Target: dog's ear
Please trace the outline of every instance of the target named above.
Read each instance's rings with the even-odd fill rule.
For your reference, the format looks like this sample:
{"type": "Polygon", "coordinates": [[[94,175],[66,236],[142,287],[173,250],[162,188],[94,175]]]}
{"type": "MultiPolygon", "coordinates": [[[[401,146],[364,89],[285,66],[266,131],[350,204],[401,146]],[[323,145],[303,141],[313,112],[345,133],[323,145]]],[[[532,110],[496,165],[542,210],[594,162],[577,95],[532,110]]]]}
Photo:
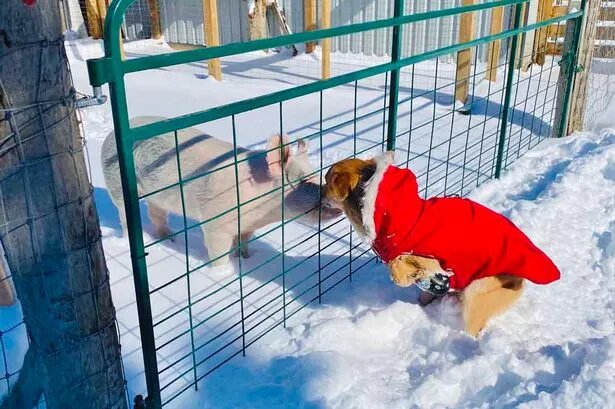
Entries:
{"type": "Polygon", "coordinates": [[[350,195],[352,191],[358,184],[360,180],[360,176],[356,173],[342,172],[337,172],[332,175],[330,180],[327,184],[329,187],[329,193],[332,199],[338,202],[342,202],[350,195]]]}

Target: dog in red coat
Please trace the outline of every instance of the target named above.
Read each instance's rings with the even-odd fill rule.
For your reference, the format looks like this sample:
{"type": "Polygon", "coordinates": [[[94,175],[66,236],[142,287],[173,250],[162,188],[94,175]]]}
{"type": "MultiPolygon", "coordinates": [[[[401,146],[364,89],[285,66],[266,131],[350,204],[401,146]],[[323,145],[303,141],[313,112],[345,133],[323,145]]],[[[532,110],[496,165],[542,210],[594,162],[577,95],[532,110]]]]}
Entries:
{"type": "Polygon", "coordinates": [[[505,310],[520,297],[524,279],[539,284],[548,284],[560,278],[560,272],[553,262],[517,227],[505,217],[471,200],[462,198],[433,198],[425,200],[419,196],[416,176],[410,170],[391,166],[392,155],[388,152],[383,158],[376,160],[349,159],[334,164],[326,176],[326,184],[323,188],[323,201],[343,210],[357,231],[368,241],[379,258],[389,266],[393,282],[403,287],[436,280],[435,288],[459,292],[461,296],[466,331],[476,337],[491,317],[505,310]]]}

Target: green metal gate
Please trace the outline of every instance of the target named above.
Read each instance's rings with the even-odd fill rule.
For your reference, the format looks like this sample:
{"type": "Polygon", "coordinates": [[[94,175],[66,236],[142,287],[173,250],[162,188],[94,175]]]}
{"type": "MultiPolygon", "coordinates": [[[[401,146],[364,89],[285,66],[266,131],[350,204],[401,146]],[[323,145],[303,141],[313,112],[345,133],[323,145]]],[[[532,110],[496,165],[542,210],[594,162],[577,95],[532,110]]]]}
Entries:
{"type": "MultiPolygon", "coordinates": [[[[189,326],[181,335],[190,335],[190,352],[181,358],[191,362],[178,378],[191,379],[179,386],[168,387],[178,380],[161,383],[162,373],[170,367],[161,368],[159,360],[162,344],[155,334],[150,297],[156,289],[149,288],[147,259],[149,244],[144,241],[140,202],[146,198],[138,193],[133,146],[137,142],[171,133],[175,135],[179,180],[169,186],[160,186],[159,190],[179,188],[183,199],[183,186],[195,177],[182,178],[177,134],[179,130],[216,120],[227,119],[232,123],[236,174],[239,140],[235,127],[236,115],[267,106],[278,106],[280,130],[284,130],[284,102],[311,94],[320,96],[319,130],[308,137],[320,141],[320,166],[315,175],[321,178],[327,166],[322,159],[323,140],[335,129],[348,126],[353,128],[354,148],[351,156],[368,152],[372,149],[401,149],[405,157],[399,164],[413,167],[419,157],[428,164],[425,172],[419,175],[425,194],[467,194],[472,187],[500,174],[515,159],[548,137],[554,129],[562,129],[567,117],[567,107],[576,65],[576,56],[585,0],[580,11],[535,24],[525,25],[523,11],[530,0],[500,0],[404,16],[404,0],[395,0],[394,16],[386,19],[242,43],[121,60],[119,34],[124,13],[133,0],[114,0],[108,11],[105,27],[105,57],[88,61],[91,86],[96,87],[109,84],[123,190],[138,311],[149,407],[159,408],[172,401],[218,367],[245,350],[276,325],[282,324],[311,301],[320,301],[323,294],[344,280],[352,280],[352,275],[374,259],[362,257],[370,250],[361,246],[350,228],[346,234],[348,249],[333,262],[325,263],[320,259],[321,237],[327,228],[322,223],[311,238],[318,241],[318,250],[309,256],[318,259],[317,269],[308,278],[315,281],[309,289],[311,297],[293,311],[290,306],[300,297],[286,279],[294,267],[284,265],[285,255],[290,249],[282,245],[280,252],[281,265],[275,264],[275,278],[281,278],[282,291],[267,302],[276,306],[274,325],[266,328],[262,321],[250,326],[244,304],[247,295],[241,281],[253,271],[241,271],[235,281],[240,291],[235,306],[239,307],[241,316],[236,325],[242,329],[236,338],[205,356],[201,354],[206,343],[193,335],[201,323],[194,319],[192,308],[210,295],[190,294],[191,275],[208,262],[192,269],[186,262],[186,271],[180,276],[187,281],[188,303],[175,314],[189,314],[189,326]],[[130,127],[126,91],[126,74],[251,52],[392,27],[390,61],[323,80],[318,80],[281,91],[137,127],[130,127]],[[475,81],[484,73],[476,63],[470,78],[455,78],[442,85],[438,78],[439,58],[467,49],[477,52],[477,48],[496,41],[508,42],[506,63],[500,64],[506,75],[503,84],[489,84],[486,95],[476,96],[473,92],[465,116],[453,109],[439,115],[436,106],[437,94],[461,81],[475,81]],[[510,11],[511,23],[505,31],[416,55],[402,56],[400,52],[404,29],[414,24],[465,13],[485,12],[496,7],[505,7],[510,11]],[[528,33],[568,21],[576,22],[570,51],[559,63],[552,61],[524,73],[517,68],[524,57],[520,51],[528,33]],[[339,122],[327,128],[323,126],[323,91],[342,86],[354,87],[355,96],[352,119],[339,122]],[[356,96],[360,81],[384,75],[382,108],[358,115],[356,96]],[[364,150],[357,147],[357,137],[363,118],[381,117],[382,138],[364,150]],[[428,60],[435,64],[435,80],[432,90],[415,90],[415,69],[428,60]],[[414,114],[418,101],[433,94],[434,107],[431,119],[418,124],[414,114]],[[422,153],[411,152],[412,137],[422,132],[426,135],[429,147],[422,153]],[[209,358],[222,354],[231,342],[240,345],[215,365],[202,369],[209,358]],[[443,120],[450,121],[450,130],[444,131],[435,125],[443,120]],[[464,141],[458,153],[451,150],[452,141],[464,141]],[[401,80],[410,81],[410,91],[400,92],[401,80]],[[439,159],[435,159],[435,151],[447,152],[439,159]],[[564,109],[556,112],[557,101],[563,103],[564,109]]],[[[183,234],[212,220],[199,220],[189,225],[184,204],[183,229],[174,235],[183,234]]],[[[237,192],[237,204],[224,212],[238,212],[245,204],[237,192]]],[[[286,220],[275,226],[284,235],[286,220]]],[[[281,192],[296,181],[283,181],[281,192]]],[[[214,315],[226,307],[215,306],[210,312],[214,315]]]]}

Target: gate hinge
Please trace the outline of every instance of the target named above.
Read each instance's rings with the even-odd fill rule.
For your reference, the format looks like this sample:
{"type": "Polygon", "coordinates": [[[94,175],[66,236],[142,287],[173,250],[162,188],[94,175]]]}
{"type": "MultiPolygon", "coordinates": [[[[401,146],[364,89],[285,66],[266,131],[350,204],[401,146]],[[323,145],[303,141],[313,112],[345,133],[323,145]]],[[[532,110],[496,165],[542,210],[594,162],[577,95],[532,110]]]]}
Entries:
{"type": "Polygon", "coordinates": [[[586,69],[585,68],[582,64],[580,64],[575,67],[575,72],[578,73],[582,72],[586,69]]]}
{"type": "Polygon", "coordinates": [[[99,87],[111,81],[113,69],[111,62],[112,62],[112,59],[108,57],[101,57],[103,58],[89,59],[87,60],[87,64],[90,83],[93,87],[99,87]]]}

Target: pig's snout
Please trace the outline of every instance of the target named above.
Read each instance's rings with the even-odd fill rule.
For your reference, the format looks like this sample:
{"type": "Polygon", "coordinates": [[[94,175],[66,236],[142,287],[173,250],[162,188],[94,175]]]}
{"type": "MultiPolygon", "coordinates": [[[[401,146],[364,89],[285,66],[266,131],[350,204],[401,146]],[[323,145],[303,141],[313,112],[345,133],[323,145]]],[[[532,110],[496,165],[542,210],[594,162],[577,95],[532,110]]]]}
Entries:
{"type": "Polygon", "coordinates": [[[297,215],[302,214],[306,214],[312,223],[317,223],[319,219],[325,221],[333,219],[341,216],[342,212],[329,206],[321,200],[321,195],[322,191],[320,185],[309,181],[305,181],[296,186],[295,188],[289,191],[285,198],[286,207],[293,213],[297,215]]]}

